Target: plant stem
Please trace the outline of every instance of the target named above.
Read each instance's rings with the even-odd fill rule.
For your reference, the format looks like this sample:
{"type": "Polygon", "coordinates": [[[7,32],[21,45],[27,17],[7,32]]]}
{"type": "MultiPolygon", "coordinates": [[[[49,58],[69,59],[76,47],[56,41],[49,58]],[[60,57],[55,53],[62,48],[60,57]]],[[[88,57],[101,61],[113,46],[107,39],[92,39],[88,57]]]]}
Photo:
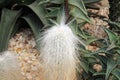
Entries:
{"type": "Polygon", "coordinates": [[[66,24],[69,18],[69,14],[68,5],[68,0],[64,0],[65,8],[65,12],[66,20],[66,24]]]}

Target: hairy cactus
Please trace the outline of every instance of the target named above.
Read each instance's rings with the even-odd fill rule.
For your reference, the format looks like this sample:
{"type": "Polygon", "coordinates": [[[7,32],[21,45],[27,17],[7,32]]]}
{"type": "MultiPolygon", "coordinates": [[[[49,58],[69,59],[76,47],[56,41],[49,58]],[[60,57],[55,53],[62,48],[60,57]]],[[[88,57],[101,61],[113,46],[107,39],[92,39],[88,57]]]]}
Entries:
{"type": "Polygon", "coordinates": [[[22,75],[21,74],[21,73],[18,61],[15,55],[9,51],[5,51],[4,53],[3,51],[1,56],[0,54],[0,80],[24,80],[22,75]]]}
{"type": "Polygon", "coordinates": [[[79,40],[73,33],[69,26],[64,23],[65,21],[66,20],[61,20],[61,24],[57,24],[44,32],[42,37],[41,37],[38,41],[42,42],[40,44],[41,48],[40,46],[40,54],[41,52],[40,57],[41,63],[43,67],[44,71],[43,76],[44,78],[41,80],[77,80],[76,75],[76,74],[78,67],[78,63],[79,63],[77,51],[79,49],[77,49],[79,41],[79,40]]]}

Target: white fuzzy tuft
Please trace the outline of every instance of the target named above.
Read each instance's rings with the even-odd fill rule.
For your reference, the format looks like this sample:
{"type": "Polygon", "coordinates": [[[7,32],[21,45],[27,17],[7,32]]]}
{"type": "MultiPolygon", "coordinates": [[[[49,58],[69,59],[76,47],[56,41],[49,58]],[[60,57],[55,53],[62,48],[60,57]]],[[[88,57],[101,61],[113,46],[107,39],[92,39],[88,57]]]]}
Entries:
{"type": "Polygon", "coordinates": [[[52,27],[44,32],[43,35],[38,41],[40,41],[40,60],[44,70],[43,77],[45,77],[41,80],[77,80],[76,78],[76,74],[77,70],[76,72],[78,61],[78,57],[77,53],[78,51],[77,46],[79,42],[79,40],[73,33],[69,26],[64,24],[62,21],[60,25],[58,24],[52,27]]]}
{"type": "Polygon", "coordinates": [[[15,55],[9,51],[5,51],[4,53],[3,51],[1,56],[0,54],[0,80],[23,80],[23,76],[21,74],[20,68],[18,62],[18,61],[15,55]]]}

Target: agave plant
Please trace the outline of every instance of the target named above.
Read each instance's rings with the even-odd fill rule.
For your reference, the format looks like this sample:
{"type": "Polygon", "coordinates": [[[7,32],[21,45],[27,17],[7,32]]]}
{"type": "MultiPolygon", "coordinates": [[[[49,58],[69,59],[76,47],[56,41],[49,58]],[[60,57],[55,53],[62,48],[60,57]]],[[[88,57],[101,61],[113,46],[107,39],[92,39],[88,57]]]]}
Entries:
{"type": "MultiPolygon", "coordinates": [[[[109,29],[104,28],[105,31],[108,35],[104,38],[106,39],[99,39],[95,37],[90,35],[90,34],[83,30],[82,29],[83,26],[87,23],[93,24],[88,15],[87,8],[96,8],[93,6],[91,7],[91,4],[101,1],[99,0],[65,0],[69,3],[66,6],[67,9],[65,11],[67,18],[66,24],[68,22],[70,22],[69,26],[73,33],[79,38],[82,43],[78,48],[79,48],[80,60],[81,63],[80,64],[83,69],[82,71],[78,71],[78,77],[80,77],[80,75],[83,80],[119,80],[120,78],[120,72],[119,63],[120,65],[119,58],[119,33],[116,31],[114,32],[109,29]],[[92,52],[92,51],[86,49],[86,46],[89,45],[94,45],[97,44],[98,50],[92,52]],[[97,67],[100,67],[100,70],[97,71],[96,68],[93,67],[97,65],[97,67]]],[[[46,31],[46,29],[48,29],[57,23],[59,24],[60,22],[63,5],[65,5],[65,1],[64,0],[25,0],[27,1],[19,0],[15,1],[13,0],[9,0],[9,2],[5,0],[1,0],[0,3],[1,12],[0,31],[0,52],[7,50],[8,44],[8,42],[11,36],[17,31],[19,26],[25,21],[29,26],[33,32],[37,43],[36,48],[40,49],[41,45],[41,40],[39,40],[41,37],[42,32],[46,31]],[[9,28],[8,26],[9,24],[9,28]]],[[[112,24],[114,24],[112,22],[108,21],[106,21],[112,24]]],[[[117,29],[119,29],[119,24],[116,26],[118,26],[117,29]]]]}

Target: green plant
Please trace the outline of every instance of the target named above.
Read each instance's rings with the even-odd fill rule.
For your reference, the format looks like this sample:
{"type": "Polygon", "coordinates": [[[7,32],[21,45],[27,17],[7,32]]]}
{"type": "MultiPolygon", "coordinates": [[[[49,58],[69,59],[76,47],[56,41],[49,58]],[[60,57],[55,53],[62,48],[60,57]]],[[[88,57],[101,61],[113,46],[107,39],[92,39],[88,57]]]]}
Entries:
{"type": "Polygon", "coordinates": [[[119,49],[120,51],[119,44],[119,36],[116,35],[115,32],[110,31],[112,30],[106,29],[104,30],[107,32],[108,36],[109,37],[104,39],[92,41],[94,42],[98,44],[99,44],[99,49],[93,52],[89,51],[90,50],[80,49],[82,50],[79,50],[83,52],[82,57],[83,57],[82,60],[83,62],[82,63],[83,69],[84,67],[85,72],[83,77],[87,76],[85,75],[89,76],[85,79],[94,80],[92,79],[99,80],[119,80],[120,78],[119,76],[120,72],[119,73],[120,69],[119,66],[120,62],[119,57],[120,59],[119,49]],[[98,64],[98,67],[97,65],[95,69],[94,66],[95,65],[98,64]]]}
{"type": "MultiPolygon", "coordinates": [[[[37,34],[39,34],[40,33],[41,28],[46,27],[46,26],[49,27],[53,24],[51,24],[50,19],[51,19],[55,17],[57,21],[57,17],[59,19],[59,12],[60,12],[60,7],[62,7],[63,1],[61,0],[61,1],[48,0],[48,1],[46,0],[46,1],[42,0],[39,1],[39,0],[34,1],[32,4],[29,4],[27,5],[27,4],[19,4],[16,6],[13,7],[13,6],[11,6],[13,9],[16,8],[17,6],[20,6],[20,8],[28,7],[27,8],[31,9],[31,12],[24,15],[25,11],[23,10],[18,13],[22,13],[22,16],[19,17],[19,15],[16,15],[16,16],[15,15],[13,15],[13,13],[12,14],[8,14],[9,15],[14,17],[15,16],[15,19],[17,20],[17,18],[19,17],[20,18],[24,19],[29,24],[35,35],[36,40],[38,36],[37,34]],[[50,6],[54,4],[54,6],[50,6]],[[48,3],[50,3],[48,4],[48,3]],[[57,6],[58,5],[58,6],[57,6]],[[56,15],[57,14],[57,15],[56,15]],[[18,17],[17,16],[18,16],[18,17]]],[[[76,18],[77,23],[81,24],[80,23],[90,22],[90,20],[87,14],[87,12],[85,8],[83,1],[75,0],[75,1],[69,0],[69,5],[70,5],[70,14],[72,17],[76,18]],[[77,13],[80,13],[80,14],[76,15],[77,13]],[[76,3],[78,3],[77,5],[76,3]],[[80,5],[82,5],[80,6],[80,5]],[[81,15],[83,15],[81,16],[81,15]]],[[[5,37],[6,36],[9,34],[9,37],[6,37],[6,38],[8,38],[8,39],[4,39],[4,40],[7,40],[7,41],[5,41],[5,43],[2,42],[3,39],[2,39],[3,37],[1,36],[1,42],[0,43],[2,44],[3,43],[5,47],[2,47],[3,45],[1,45],[1,50],[0,51],[4,51],[5,49],[7,49],[7,44],[8,44],[8,41],[13,30],[14,31],[14,28],[13,28],[16,21],[13,22],[11,22],[13,25],[9,25],[10,24],[10,21],[6,19],[6,21],[8,21],[9,23],[4,23],[5,24],[11,26],[11,27],[8,27],[6,26],[6,29],[2,30],[3,27],[3,22],[2,22],[2,19],[1,19],[1,31],[0,30],[1,34],[4,34],[3,36],[5,37]],[[10,31],[11,32],[5,35],[5,31],[4,30],[6,30],[7,28],[9,28],[10,31]],[[5,43],[7,43],[5,44],[5,43]],[[2,49],[2,48],[4,48],[2,49]]],[[[14,20],[14,18],[10,18],[9,16],[5,16],[6,18],[8,18],[8,19],[13,19],[14,20]]],[[[2,13],[3,15],[1,15],[1,18],[3,18],[4,14],[2,13]]],[[[14,0],[11,0],[11,2],[15,3],[14,0]]],[[[14,10],[9,10],[9,11],[13,11],[14,12],[14,10]]],[[[1,2],[1,4],[4,4],[1,2]]],[[[19,2],[16,2],[16,3],[19,3],[19,2]]],[[[9,13],[9,12],[6,12],[6,13],[9,13]]],[[[4,3],[5,1],[3,1],[4,3]]],[[[15,12],[17,14],[17,12],[15,12]]],[[[5,15],[7,15],[7,14],[5,14],[5,15]]],[[[86,2],[87,3],[87,1],[86,2]]],[[[11,3],[12,4],[12,3],[11,3]]],[[[7,6],[6,7],[7,7],[7,6]]],[[[4,10],[3,10],[4,11],[4,10]]],[[[11,20],[12,21],[12,20],[11,20]]],[[[74,29],[74,28],[73,29],[74,29]]]]}
{"type": "Polygon", "coordinates": [[[13,30],[17,28],[14,28],[14,26],[16,22],[16,21],[20,15],[20,12],[22,11],[16,11],[5,9],[3,9],[2,12],[0,24],[0,35],[1,33],[0,38],[0,51],[5,51],[7,48],[8,43],[11,36],[13,30]]]}

